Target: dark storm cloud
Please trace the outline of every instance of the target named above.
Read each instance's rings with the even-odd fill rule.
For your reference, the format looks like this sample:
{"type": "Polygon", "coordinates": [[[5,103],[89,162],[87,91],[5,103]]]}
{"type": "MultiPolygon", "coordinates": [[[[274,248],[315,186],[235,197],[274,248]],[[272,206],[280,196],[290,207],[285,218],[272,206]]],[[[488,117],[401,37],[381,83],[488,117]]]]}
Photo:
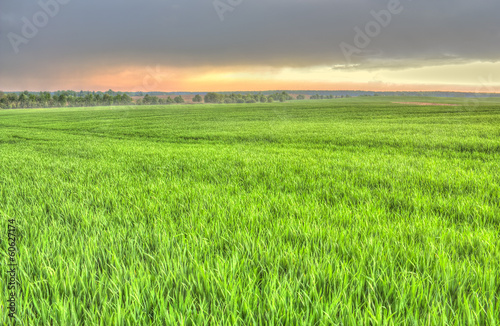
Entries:
{"type": "Polygon", "coordinates": [[[51,15],[41,16],[41,5],[57,0],[23,1],[3,0],[0,4],[0,87],[8,83],[9,76],[30,76],[41,73],[51,78],[69,70],[77,74],[99,67],[109,67],[125,65],[225,66],[248,65],[291,66],[329,65],[340,68],[350,63],[352,67],[361,68],[425,66],[452,62],[495,61],[500,60],[500,2],[496,0],[401,0],[397,14],[391,14],[390,23],[370,31],[369,45],[356,46],[355,38],[361,39],[354,28],[365,30],[366,25],[376,20],[370,11],[388,10],[391,0],[217,0],[219,14],[212,0],[121,0],[61,0],[57,11],[53,5],[51,15]],[[27,19],[31,24],[36,20],[42,27],[29,38],[21,33],[27,19]],[[232,9],[223,13],[220,21],[221,8],[232,9]],[[346,44],[352,52],[346,57],[346,44]],[[12,44],[16,44],[20,52],[16,53],[12,44]]]}

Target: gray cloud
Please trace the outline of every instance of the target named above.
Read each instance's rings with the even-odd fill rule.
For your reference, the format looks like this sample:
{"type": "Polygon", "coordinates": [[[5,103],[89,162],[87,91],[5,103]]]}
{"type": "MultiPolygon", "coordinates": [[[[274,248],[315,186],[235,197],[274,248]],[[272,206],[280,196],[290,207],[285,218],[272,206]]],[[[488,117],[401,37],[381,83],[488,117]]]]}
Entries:
{"type": "MultiPolygon", "coordinates": [[[[302,67],[314,65],[329,65],[339,68],[351,62],[350,69],[402,68],[459,62],[500,60],[500,2],[496,0],[401,0],[402,12],[392,16],[390,23],[370,39],[370,44],[351,57],[348,63],[340,45],[343,42],[354,47],[355,27],[363,28],[375,18],[369,12],[387,9],[390,0],[245,0],[231,11],[224,14],[224,22],[220,20],[211,0],[121,0],[67,0],[68,4],[60,5],[59,12],[25,44],[19,44],[19,53],[15,53],[8,36],[13,33],[22,36],[23,16],[33,22],[33,15],[42,10],[38,2],[4,1],[0,4],[0,87],[7,87],[11,78],[55,78],[68,70],[80,75],[92,69],[125,65],[174,65],[179,67],[252,65],[302,67]]],[[[44,4],[50,0],[39,0],[44,4]]]]}

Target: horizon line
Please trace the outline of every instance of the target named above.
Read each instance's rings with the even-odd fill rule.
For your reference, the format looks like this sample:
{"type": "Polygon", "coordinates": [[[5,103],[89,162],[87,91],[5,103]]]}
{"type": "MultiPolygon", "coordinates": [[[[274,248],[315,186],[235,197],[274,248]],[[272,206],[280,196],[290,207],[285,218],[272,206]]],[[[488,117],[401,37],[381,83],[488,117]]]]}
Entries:
{"type": "Polygon", "coordinates": [[[223,90],[215,91],[161,91],[157,90],[153,91],[143,91],[139,90],[135,91],[117,91],[110,89],[106,91],[98,90],[74,90],[70,89],[58,90],[40,90],[32,91],[28,90],[16,91],[3,91],[0,89],[1,92],[6,93],[22,93],[26,91],[30,93],[48,92],[52,93],[57,92],[73,91],[74,92],[100,92],[105,93],[110,90],[116,93],[170,93],[174,94],[181,93],[219,93],[217,92],[226,93],[246,93],[250,92],[254,93],[273,92],[284,92],[282,91],[291,92],[362,92],[385,93],[463,93],[486,94],[491,94],[500,95],[500,92],[488,92],[466,91],[452,90],[448,91],[444,90],[395,90],[391,91],[387,90],[380,91],[370,90],[348,89],[315,90],[293,89],[282,89],[266,90],[254,91],[250,90],[244,91],[243,90],[237,91],[227,91],[223,90]]]}

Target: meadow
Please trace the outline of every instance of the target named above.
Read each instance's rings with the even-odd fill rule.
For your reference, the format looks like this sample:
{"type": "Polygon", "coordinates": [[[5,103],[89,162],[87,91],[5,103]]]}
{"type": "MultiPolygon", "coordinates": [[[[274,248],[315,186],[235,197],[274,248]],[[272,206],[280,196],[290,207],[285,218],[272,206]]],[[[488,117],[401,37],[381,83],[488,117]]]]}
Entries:
{"type": "Polygon", "coordinates": [[[7,315],[7,220],[14,219],[18,228],[17,325],[500,325],[500,99],[481,99],[477,105],[464,105],[463,99],[369,97],[345,99],[254,104],[101,107],[16,110],[0,110],[0,253],[1,257],[0,325],[12,322],[7,315]],[[397,104],[402,101],[453,103],[458,106],[425,106],[397,104]]]}

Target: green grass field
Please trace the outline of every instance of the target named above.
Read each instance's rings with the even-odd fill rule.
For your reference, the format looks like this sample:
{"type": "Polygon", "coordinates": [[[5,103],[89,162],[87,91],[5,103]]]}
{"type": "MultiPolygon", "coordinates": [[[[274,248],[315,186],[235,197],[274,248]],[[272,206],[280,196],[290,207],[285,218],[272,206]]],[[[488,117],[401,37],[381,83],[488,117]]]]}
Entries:
{"type": "Polygon", "coordinates": [[[500,99],[483,99],[478,106],[463,107],[463,99],[395,98],[378,97],[266,104],[0,110],[0,212],[2,271],[0,324],[7,324],[7,221],[14,218],[18,227],[17,251],[18,268],[17,307],[18,325],[478,325],[500,325],[500,99]],[[421,106],[397,104],[393,101],[455,102],[459,106],[421,106]]]}

